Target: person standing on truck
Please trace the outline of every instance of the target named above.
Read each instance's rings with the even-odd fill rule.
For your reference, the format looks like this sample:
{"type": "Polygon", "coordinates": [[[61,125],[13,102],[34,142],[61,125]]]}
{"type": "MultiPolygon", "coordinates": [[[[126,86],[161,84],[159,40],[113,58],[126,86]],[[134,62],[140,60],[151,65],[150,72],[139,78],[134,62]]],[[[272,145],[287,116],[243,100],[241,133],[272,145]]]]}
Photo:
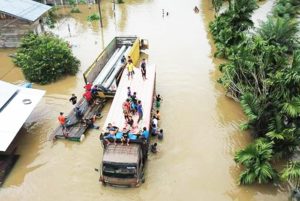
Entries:
{"type": "Polygon", "coordinates": [[[74,105],[77,103],[77,96],[74,94],[72,94],[71,98],[68,100],[73,103],[71,104],[74,105]]]}
{"type": "Polygon", "coordinates": [[[126,63],[126,57],[123,55],[121,59],[122,67],[123,65],[123,68],[126,63]]]}
{"type": "Polygon", "coordinates": [[[128,119],[126,123],[132,128],[133,128],[134,121],[131,116],[128,116],[128,119]]]}
{"type": "Polygon", "coordinates": [[[128,85],[127,90],[128,90],[127,93],[128,98],[131,97],[131,89],[128,85]]]}
{"type": "Polygon", "coordinates": [[[87,91],[91,91],[92,85],[92,83],[88,82],[87,83],[84,87],[86,90],[87,91]]]}
{"type": "Polygon", "coordinates": [[[141,71],[143,79],[146,80],[147,79],[146,76],[146,64],[145,59],[143,59],[141,65],[141,71]]]}
{"type": "Polygon", "coordinates": [[[128,73],[128,79],[130,79],[130,76],[132,80],[133,78],[134,70],[134,66],[132,62],[128,61],[127,67],[128,73]]]}
{"type": "Polygon", "coordinates": [[[65,128],[66,124],[66,117],[65,117],[63,112],[60,112],[60,115],[58,116],[58,120],[63,129],[63,131],[66,127],[65,128]]]}
{"type": "Polygon", "coordinates": [[[78,106],[76,107],[75,108],[75,115],[78,120],[82,119],[83,115],[82,111],[81,111],[79,106],[78,106]]]}
{"type": "Polygon", "coordinates": [[[83,95],[84,99],[85,98],[89,105],[91,105],[92,101],[92,95],[91,91],[86,91],[83,95]]]}
{"type": "Polygon", "coordinates": [[[133,63],[133,61],[131,57],[132,56],[128,56],[128,60],[127,58],[128,62],[133,63]]]}
{"type": "Polygon", "coordinates": [[[143,116],[143,110],[142,105],[140,99],[138,102],[137,109],[138,115],[139,117],[137,123],[141,122],[139,121],[142,120],[143,116]]]}
{"type": "Polygon", "coordinates": [[[149,132],[146,127],[143,127],[143,129],[141,137],[147,140],[148,140],[149,136],[149,132]]]}
{"type": "Polygon", "coordinates": [[[136,103],[137,99],[136,92],[134,92],[133,95],[130,96],[132,102],[136,103]]]}

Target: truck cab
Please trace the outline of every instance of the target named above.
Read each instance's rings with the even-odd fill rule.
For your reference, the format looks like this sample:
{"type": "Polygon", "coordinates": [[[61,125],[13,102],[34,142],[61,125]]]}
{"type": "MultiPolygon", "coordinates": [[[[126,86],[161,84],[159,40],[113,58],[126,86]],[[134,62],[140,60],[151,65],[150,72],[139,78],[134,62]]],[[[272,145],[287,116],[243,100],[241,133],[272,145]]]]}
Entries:
{"type": "Polygon", "coordinates": [[[136,187],[140,185],[144,180],[144,165],[143,154],[142,150],[141,145],[137,144],[130,144],[129,146],[120,144],[108,144],[104,150],[101,171],[100,176],[100,180],[104,185],[109,184],[113,186],[128,187],[136,187]]]}

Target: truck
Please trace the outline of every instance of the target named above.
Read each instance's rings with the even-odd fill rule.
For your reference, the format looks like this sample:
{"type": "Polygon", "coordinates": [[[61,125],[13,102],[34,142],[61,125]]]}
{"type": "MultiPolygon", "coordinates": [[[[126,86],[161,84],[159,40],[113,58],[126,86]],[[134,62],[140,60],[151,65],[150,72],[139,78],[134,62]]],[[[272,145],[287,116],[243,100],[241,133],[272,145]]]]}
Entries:
{"type": "Polygon", "coordinates": [[[122,57],[128,58],[128,55],[133,60],[133,64],[136,65],[140,57],[140,51],[143,50],[148,49],[148,41],[145,39],[141,39],[136,36],[119,36],[114,38],[105,48],[94,61],[87,70],[83,73],[83,77],[86,85],[88,82],[98,86],[98,93],[99,97],[106,98],[113,98],[116,92],[121,76],[126,64],[122,62],[122,57]]]}
{"type": "Polygon", "coordinates": [[[136,187],[145,181],[144,174],[145,166],[148,155],[148,149],[150,141],[149,134],[147,138],[141,137],[141,131],[145,128],[148,132],[150,128],[151,116],[153,106],[153,102],[155,94],[156,68],[155,64],[150,66],[147,62],[147,78],[145,81],[142,77],[140,69],[136,68],[133,78],[128,77],[126,69],[123,72],[111,106],[104,124],[104,129],[111,124],[114,128],[118,129],[113,139],[105,140],[109,134],[106,130],[100,135],[100,139],[103,146],[103,152],[102,161],[100,165],[100,180],[104,185],[108,184],[114,186],[136,187]],[[128,87],[130,87],[132,93],[136,92],[137,99],[141,101],[143,109],[143,117],[141,121],[137,123],[138,115],[133,115],[134,122],[133,126],[130,126],[129,137],[129,144],[122,142],[124,134],[123,129],[128,126],[125,120],[122,105],[128,98],[128,87]]]}

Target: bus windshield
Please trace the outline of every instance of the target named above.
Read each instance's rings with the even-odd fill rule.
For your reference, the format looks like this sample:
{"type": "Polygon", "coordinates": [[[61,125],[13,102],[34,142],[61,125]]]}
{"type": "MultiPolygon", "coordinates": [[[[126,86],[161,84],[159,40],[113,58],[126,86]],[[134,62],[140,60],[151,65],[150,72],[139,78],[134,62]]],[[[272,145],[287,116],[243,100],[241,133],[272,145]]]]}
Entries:
{"type": "Polygon", "coordinates": [[[103,164],[103,175],[106,176],[118,178],[136,178],[137,176],[137,170],[135,165],[123,165],[107,164],[103,164]]]}

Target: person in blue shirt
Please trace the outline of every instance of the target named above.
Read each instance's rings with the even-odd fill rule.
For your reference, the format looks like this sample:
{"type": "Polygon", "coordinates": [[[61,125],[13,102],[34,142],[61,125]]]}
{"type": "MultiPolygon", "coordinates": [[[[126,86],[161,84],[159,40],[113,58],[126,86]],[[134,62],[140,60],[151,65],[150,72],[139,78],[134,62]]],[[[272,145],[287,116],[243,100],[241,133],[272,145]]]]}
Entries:
{"type": "Polygon", "coordinates": [[[147,139],[149,138],[149,132],[145,126],[143,129],[143,131],[141,137],[147,139]]]}
{"type": "Polygon", "coordinates": [[[138,102],[137,109],[138,115],[139,117],[137,122],[138,124],[141,119],[142,121],[143,116],[143,110],[142,105],[140,99],[138,102]]]}

